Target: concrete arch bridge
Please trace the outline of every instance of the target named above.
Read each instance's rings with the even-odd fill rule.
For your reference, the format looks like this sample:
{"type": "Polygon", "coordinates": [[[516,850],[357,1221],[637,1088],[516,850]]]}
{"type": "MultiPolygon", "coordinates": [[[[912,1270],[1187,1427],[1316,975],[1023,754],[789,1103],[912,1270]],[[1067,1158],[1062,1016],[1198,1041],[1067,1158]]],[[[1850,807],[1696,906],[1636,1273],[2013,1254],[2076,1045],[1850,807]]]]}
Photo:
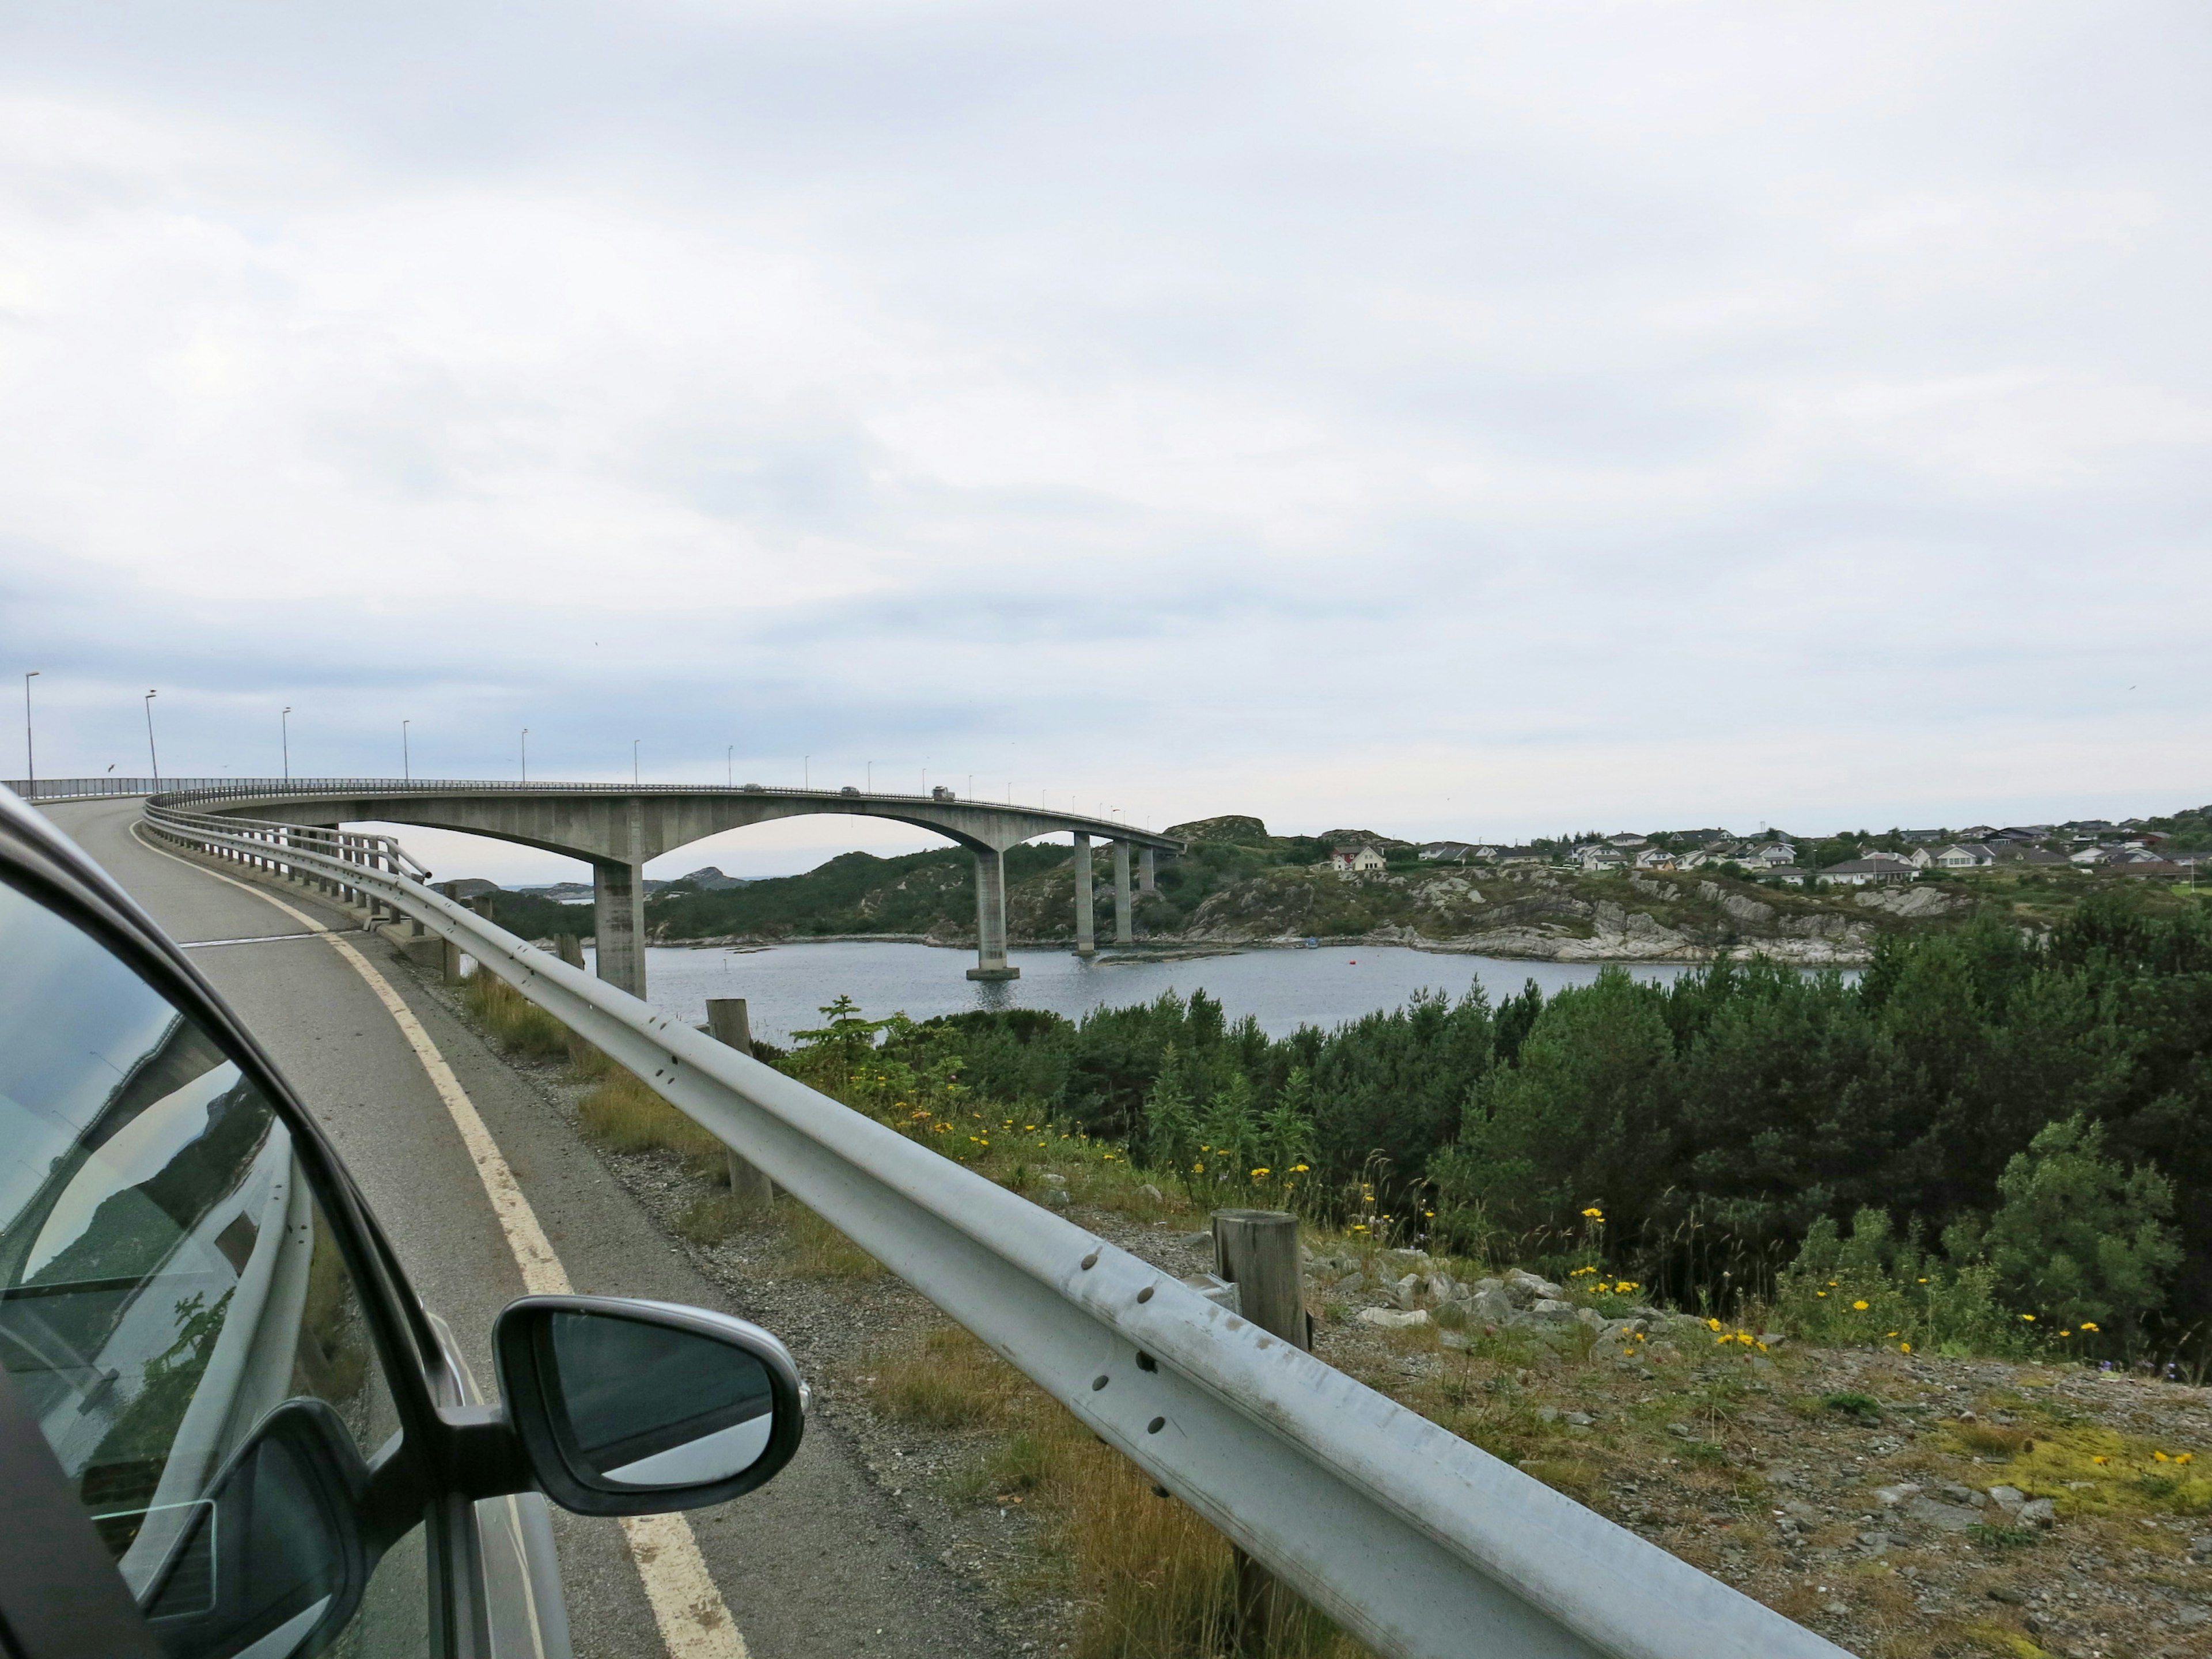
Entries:
{"type": "Polygon", "coordinates": [[[931,831],[969,848],[975,856],[979,957],[970,979],[1011,980],[1020,971],[1007,962],[1004,864],[1006,849],[1046,835],[1070,832],[1074,839],[1076,950],[1085,956],[1096,952],[1091,861],[1093,837],[1109,843],[1114,866],[1116,943],[1132,939],[1132,850],[1138,855],[1137,890],[1154,890],[1156,854],[1180,850],[1182,843],[1163,836],[1081,815],[956,798],[948,789],[914,796],[832,789],[331,779],[243,780],[153,795],[149,804],[217,816],[331,829],[366,821],[416,824],[506,840],[582,860],[594,871],[598,974],[640,998],[646,994],[643,867],[648,860],[712,835],[781,818],[826,814],[891,819],[931,831]]]}

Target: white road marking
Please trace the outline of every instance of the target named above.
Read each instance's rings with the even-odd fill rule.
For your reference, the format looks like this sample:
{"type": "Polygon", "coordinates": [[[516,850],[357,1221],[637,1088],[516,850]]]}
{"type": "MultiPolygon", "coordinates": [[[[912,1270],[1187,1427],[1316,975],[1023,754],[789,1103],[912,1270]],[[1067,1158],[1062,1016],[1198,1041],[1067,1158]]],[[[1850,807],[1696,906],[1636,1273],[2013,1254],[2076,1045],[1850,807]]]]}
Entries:
{"type": "MultiPolygon", "coordinates": [[[[380,972],[333,929],[254,885],[199,866],[145,839],[134,824],[131,833],[147,848],[262,899],[300,922],[310,936],[322,936],[357,973],[390,1013],[426,1072],[463,1139],[528,1290],[532,1294],[569,1294],[568,1276],[495,1142],[428,1033],[380,972]]],[[[621,1526],[671,1659],[749,1659],[749,1651],[703,1559],[695,1534],[684,1514],[623,1517],[621,1526]]]]}

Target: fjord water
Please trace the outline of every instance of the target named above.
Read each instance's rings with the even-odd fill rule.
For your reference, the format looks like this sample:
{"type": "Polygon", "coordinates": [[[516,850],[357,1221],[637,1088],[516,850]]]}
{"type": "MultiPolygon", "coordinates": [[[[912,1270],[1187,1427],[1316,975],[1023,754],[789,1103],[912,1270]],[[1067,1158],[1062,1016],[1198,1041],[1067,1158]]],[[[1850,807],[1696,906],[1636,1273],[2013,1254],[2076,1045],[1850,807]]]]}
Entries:
{"type": "MultiPolygon", "coordinates": [[[[1371,1012],[1396,1008],[1423,988],[1458,997],[1479,982],[1494,1003],[1534,980],[1546,993],[1595,980],[1599,966],[1501,959],[1383,946],[1316,950],[1271,949],[1170,962],[1081,960],[1061,950],[1014,951],[1009,956],[1022,977],[1005,983],[973,982],[963,977],[974,953],[913,944],[865,941],[791,945],[750,950],[649,947],[647,952],[650,1001],[678,1018],[703,1024],[708,998],[744,997],[755,1036],[787,1046],[793,1031],[820,1024],[819,1009],[842,994],[851,996],[871,1018],[902,1012],[915,1019],[977,1009],[1035,1008],[1079,1018],[1091,1009],[1148,1001],[1170,989],[1183,996],[1202,988],[1222,1003],[1231,1022],[1253,1015],[1270,1036],[1285,1036],[1303,1024],[1328,1028],[1371,1012]]],[[[1674,964],[1633,964],[1627,970],[1643,980],[1668,981],[1686,970],[1674,964]]]]}

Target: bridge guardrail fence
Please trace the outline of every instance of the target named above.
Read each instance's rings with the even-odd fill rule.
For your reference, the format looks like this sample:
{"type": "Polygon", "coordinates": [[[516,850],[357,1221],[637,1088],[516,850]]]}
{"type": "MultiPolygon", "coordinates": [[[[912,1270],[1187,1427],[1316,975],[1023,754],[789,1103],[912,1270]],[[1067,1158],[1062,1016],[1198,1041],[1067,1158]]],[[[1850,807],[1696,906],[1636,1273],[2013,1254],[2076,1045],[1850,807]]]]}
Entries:
{"type": "Polygon", "coordinates": [[[623,1065],[967,1328],[1182,1501],[1364,1642],[1402,1659],[1493,1654],[1534,1659],[1838,1659],[1844,1650],[1213,1303],[1136,1256],[521,940],[403,873],[270,837],[293,827],[210,819],[149,804],[147,827],[168,842],[217,859],[286,867],[345,885],[437,933],[623,1065]]]}

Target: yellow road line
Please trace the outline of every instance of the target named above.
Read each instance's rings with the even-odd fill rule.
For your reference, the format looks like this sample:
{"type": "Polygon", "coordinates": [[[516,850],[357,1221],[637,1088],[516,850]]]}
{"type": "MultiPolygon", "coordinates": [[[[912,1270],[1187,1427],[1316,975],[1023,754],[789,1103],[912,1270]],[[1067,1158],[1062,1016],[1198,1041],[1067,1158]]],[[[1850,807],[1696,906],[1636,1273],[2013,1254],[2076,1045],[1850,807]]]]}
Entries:
{"type": "MultiPolygon", "coordinates": [[[[528,1290],[532,1294],[569,1294],[571,1283],[500,1149],[429,1034],[381,973],[334,930],[259,887],[206,868],[147,841],[134,824],[131,833],[146,848],[262,899],[325,939],[365,981],[394,1020],[422,1066],[460,1134],[528,1290]]],[[[680,1513],[622,1518],[621,1526],[671,1659],[748,1659],[748,1650],[706,1565],[687,1518],[680,1513]]]]}

